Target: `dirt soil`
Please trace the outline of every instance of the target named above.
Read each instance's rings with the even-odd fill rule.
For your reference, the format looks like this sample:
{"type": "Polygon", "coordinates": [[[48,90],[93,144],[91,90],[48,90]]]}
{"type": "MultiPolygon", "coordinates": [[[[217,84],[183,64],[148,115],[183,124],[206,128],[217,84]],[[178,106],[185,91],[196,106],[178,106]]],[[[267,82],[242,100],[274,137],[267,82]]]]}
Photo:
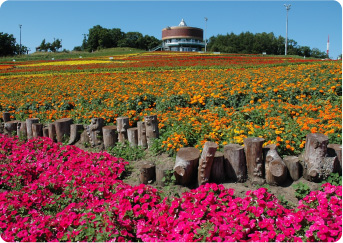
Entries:
{"type": "MultiPolygon", "coordinates": [[[[292,185],[300,183],[306,184],[310,187],[311,191],[317,190],[321,187],[319,183],[310,182],[301,177],[299,180],[295,181],[289,178],[282,186],[273,186],[265,184],[265,185],[269,190],[269,192],[273,194],[279,198],[283,197],[285,201],[287,201],[289,206],[294,207],[298,206],[298,200],[295,196],[295,190],[292,185]]],[[[131,161],[130,164],[132,167],[132,173],[123,180],[126,183],[133,185],[139,185],[139,165],[144,161],[150,161],[156,164],[161,163],[167,167],[172,169],[175,163],[175,158],[170,157],[166,154],[162,154],[158,156],[147,153],[147,156],[143,160],[135,161],[131,161]]],[[[223,184],[225,188],[231,188],[235,191],[234,195],[238,197],[244,198],[246,196],[246,192],[250,190],[256,190],[262,186],[254,185],[248,180],[242,183],[226,181],[223,184]]],[[[191,187],[186,187],[178,185],[163,187],[157,185],[156,180],[149,185],[165,192],[167,196],[181,195],[182,193],[190,190],[196,188],[195,186],[191,187]]]]}
{"type": "MultiPolygon", "coordinates": [[[[140,185],[139,178],[140,173],[139,169],[141,164],[147,161],[152,162],[160,167],[168,169],[173,169],[175,162],[175,158],[170,157],[166,154],[162,154],[158,155],[154,154],[148,150],[144,151],[146,153],[144,158],[136,161],[129,161],[130,164],[128,172],[123,179],[124,182],[131,185],[140,185]]],[[[264,187],[268,188],[270,193],[274,194],[277,198],[283,198],[284,202],[287,202],[289,207],[296,207],[298,204],[298,200],[295,196],[295,190],[293,186],[295,184],[301,183],[306,184],[310,187],[311,191],[318,190],[320,187],[320,183],[310,182],[301,177],[299,180],[295,181],[289,178],[282,186],[272,186],[266,184],[262,186],[264,187]]],[[[177,185],[162,186],[158,185],[156,181],[151,181],[149,185],[156,188],[164,193],[164,195],[169,197],[176,196],[180,197],[182,193],[196,188],[196,185],[188,187],[177,185]]],[[[255,190],[261,187],[257,185],[254,185],[248,180],[242,183],[226,181],[223,184],[225,188],[231,188],[235,190],[234,196],[245,198],[246,192],[250,190],[255,190]]],[[[97,152],[101,150],[101,147],[95,148],[86,148],[80,144],[76,144],[76,146],[89,151],[97,152]]]]}

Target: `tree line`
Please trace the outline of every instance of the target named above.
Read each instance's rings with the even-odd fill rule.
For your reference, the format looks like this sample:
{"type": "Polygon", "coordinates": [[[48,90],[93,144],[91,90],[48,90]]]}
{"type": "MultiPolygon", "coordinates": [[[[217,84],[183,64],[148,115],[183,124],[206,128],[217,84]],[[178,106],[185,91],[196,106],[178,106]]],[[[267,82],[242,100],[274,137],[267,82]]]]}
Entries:
{"type": "Polygon", "coordinates": [[[99,25],[97,25],[88,30],[90,31],[86,35],[85,33],[83,41],[81,46],[74,47],[74,50],[81,51],[93,51],[101,49],[117,47],[128,47],[146,50],[149,50],[161,44],[159,40],[153,36],[144,35],[138,32],[122,32],[120,28],[114,28],[110,29],[104,28],[99,25]]]}
{"type": "MultiPolygon", "coordinates": [[[[260,54],[265,53],[269,55],[285,55],[285,38],[281,36],[276,37],[273,32],[269,33],[264,32],[254,34],[250,32],[243,32],[238,35],[232,33],[224,35],[220,34],[219,35],[210,37],[207,47],[208,50],[214,52],[234,53],[243,54],[260,54]]],[[[287,55],[296,55],[308,57],[323,58],[327,57],[326,53],[321,51],[317,48],[311,48],[307,46],[302,46],[298,45],[296,41],[289,38],[287,48],[287,55]]]]}
{"type": "Polygon", "coordinates": [[[48,42],[47,43],[45,39],[44,38],[40,45],[35,49],[38,51],[43,51],[47,52],[48,51],[55,52],[62,48],[62,40],[58,39],[55,39],[52,43],[48,42]]]}
{"type": "MultiPolygon", "coordinates": [[[[276,37],[273,32],[269,33],[264,32],[254,34],[250,32],[243,32],[237,35],[233,33],[224,35],[220,34],[210,37],[207,44],[207,51],[216,52],[246,54],[260,54],[265,53],[269,55],[285,55],[285,38],[281,36],[276,37]]],[[[117,47],[128,47],[146,50],[150,50],[160,45],[162,42],[153,36],[144,35],[138,32],[124,32],[119,28],[107,29],[97,25],[89,29],[88,34],[85,34],[81,45],[73,48],[77,51],[87,51],[91,52],[101,49],[117,47]]],[[[25,45],[20,46],[16,41],[12,34],[0,32],[0,56],[12,56],[25,53],[28,53],[28,49],[25,45]]],[[[308,57],[323,58],[327,57],[326,53],[321,51],[317,48],[311,48],[307,46],[299,46],[295,40],[288,39],[287,55],[296,55],[308,57]]],[[[50,43],[44,39],[36,49],[40,51],[46,51],[57,52],[62,46],[62,40],[57,39],[50,43]]]]}
{"type": "Polygon", "coordinates": [[[28,52],[28,48],[26,46],[22,45],[20,46],[17,42],[16,44],[16,40],[12,34],[11,34],[0,32],[0,56],[11,56],[18,55],[22,53],[26,53],[28,52]]]}

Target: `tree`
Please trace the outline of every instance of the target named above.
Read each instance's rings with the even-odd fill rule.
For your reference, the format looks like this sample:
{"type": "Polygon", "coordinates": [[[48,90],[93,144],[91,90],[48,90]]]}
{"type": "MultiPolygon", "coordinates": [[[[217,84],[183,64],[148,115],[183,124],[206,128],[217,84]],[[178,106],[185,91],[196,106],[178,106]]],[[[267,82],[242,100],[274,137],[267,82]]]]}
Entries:
{"type": "Polygon", "coordinates": [[[60,39],[56,39],[55,41],[54,39],[54,42],[50,44],[50,51],[55,52],[61,48],[62,46],[61,41],[60,39]]]}
{"type": "Polygon", "coordinates": [[[19,44],[16,44],[15,48],[16,46],[16,49],[15,54],[18,55],[27,53],[28,55],[28,51],[29,51],[27,47],[23,45],[22,44],[21,48],[19,44]]]}
{"type": "MultiPolygon", "coordinates": [[[[225,35],[219,35],[210,37],[208,44],[208,50],[216,52],[232,53],[253,54],[260,54],[264,52],[268,54],[277,55],[285,55],[285,39],[281,36],[275,37],[273,33],[265,33],[267,32],[253,34],[249,32],[243,32],[238,35],[232,33],[225,35]]],[[[297,55],[309,57],[322,58],[326,58],[326,53],[319,50],[320,49],[315,48],[311,50],[309,47],[305,46],[306,47],[299,46],[295,40],[289,39],[287,47],[288,52],[286,53],[289,55],[297,55]]]]}
{"type": "Polygon", "coordinates": [[[84,34],[84,38],[81,46],[80,47],[80,52],[82,50],[86,50],[88,46],[88,44],[87,37],[85,37],[89,35],[84,34]]]}
{"type": "Polygon", "coordinates": [[[59,39],[55,39],[54,42],[50,43],[45,41],[47,40],[44,39],[43,40],[39,46],[40,51],[44,51],[46,52],[48,51],[55,52],[61,48],[62,48],[62,40],[59,39]]]}
{"type": "Polygon", "coordinates": [[[143,35],[141,33],[137,32],[127,32],[125,36],[125,38],[120,44],[121,47],[141,48],[142,50],[142,41],[143,35]]]}
{"type": "Polygon", "coordinates": [[[156,38],[152,36],[145,35],[145,36],[138,32],[127,32],[129,33],[122,32],[120,28],[114,28],[110,29],[104,28],[99,25],[96,25],[89,29],[88,40],[85,35],[81,46],[74,47],[74,50],[86,50],[90,51],[102,49],[106,48],[121,47],[128,47],[148,50],[160,45],[160,41],[156,38]]]}
{"type": "Polygon", "coordinates": [[[15,55],[16,53],[16,40],[13,36],[12,34],[8,34],[6,33],[0,32],[0,56],[6,56],[15,55]]]}
{"type": "Polygon", "coordinates": [[[89,31],[87,43],[88,52],[89,51],[97,50],[101,45],[104,41],[100,39],[103,38],[104,34],[101,33],[105,31],[100,25],[97,25],[88,30],[89,31]]]}
{"type": "Polygon", "coordinates": [[[46,43],[46,41],[44,38],[39,46],[40,51],[46,51],[47,52],[49,48],[50,43],[46,43]]]}
{"type": "Polygon", "coordinates": [[[161,43],[162,42],[153,36],[145,35],[144,38],[143,43],[144,41],[145,46],[144,50],[150,50],[160,45],[161,43]]]}
{"type": "MultiPolygon", "coordinates": [[[[112,29],[108,29],[104,28],[99,25],[97,25],[89,29],[88,39],[87,39],[85,47],[87,47],[88,51],[96,50],[100,49],[107,48],[117,47],[119,42],[125,37],[125,35],[120,29],[116,28],[112,29]]],[[[84,41],[85,43],[85,38],[84,41]]]]}
{"type": "Polygon", "coordinates": [[[110,47],[118,47],[118,43],[121,42],[119,41],[125,38],[125,33],[120,30],[122,29],[118,28],[114,28],[110,30],[109,31],[110,37],[112,41],[112,46],[110,47]]]}
{"type": "Polygon", "coordinates": [[[297,42],[291,39],[289,39],[288,42],[287,51],[287,55],[298,55],[298,51],[299,45],[298,47],[297,42]]]}
{"type": "Polygon", "coordinates": [[[319,58],[323,58],[322,59],[327,57],[327,54],[325,52],[321,51],[317,48],[313,48],[311,51],[311,57],[319,58]]]}
{"type": "Polygon", "coordinates": [[[310,57],[311,55],[311,51],[310,47],[306,46],[302,46],[298,48],[298,53],[296,54],[302,56],[306,57],[310,57]]]}

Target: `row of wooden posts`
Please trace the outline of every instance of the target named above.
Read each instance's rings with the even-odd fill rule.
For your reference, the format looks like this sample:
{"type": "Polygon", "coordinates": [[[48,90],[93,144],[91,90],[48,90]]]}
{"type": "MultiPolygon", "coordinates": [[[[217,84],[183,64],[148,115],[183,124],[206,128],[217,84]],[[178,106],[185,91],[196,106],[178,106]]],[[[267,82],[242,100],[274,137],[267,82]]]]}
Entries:
{"type": "Polygon", "coordinates": [[[286,156],[282,159],[279,155],[275,144],[271,144],[263,147],[265,140],[259,137],[249,137],[244,140],[244,147],[237,144],[229,144],[224,146],[223,152],[217,152],[218,145],[213,142],[206,142],[201,153],[197,148],[181,148],[176,155],[176,162],[174,168],[178,183],[184,185],[190,185],[196,180],[197,184],[200,185],[210,182],[222,183],[226,181],[237,182],[243,182],[248,179],[254,184],[262,185],[266,183],[272,185],[283,185],[289,178],[296,182],[302,175],[306,180],[318,182],[325,179],[332,173],[339,172],[341,175],[342,145],[336,144],[328,144],[328,137],[322,134],[316,133],[311,133],[306,136],[306,144],[304,153],[299,156],[286,156]]]}
{"type": "Polygon", "coordinates": [[[85,126],[82,124],[73,124],[72,118],[63,118],[46,125],[39,123],[39,118],[28,118],[26,121],[10,120],[10,113],[4,111],[3,115],[4,125],[4,132],[10,135],[16,135],[30,139],[34,137],[48,137],[57,142],[62,142],[71,145],[79,141],[84,144],[89,143],[92,148],[103,144],[105,149],[114,146],[118,142],[124,142],[128,140],[131,146],[141,146],[147,149],[151,144],[153,139],[159,137],[159,132],[157,119],[157,115],[146,116],[144,121],[137,122],[137,127],[129,127],[129,117],[118,117],[116,126],[114,125],[104,126],[104,118],[92,118],[90,125],[85,126]]]}
{"type": "MultiPolygon", "coordinates": [[[[146,184],[156,180],[157,184],[161,185],[165,184],[163,178],[168,175],[168,170],[173,169],[178,184],[186,186],[201,185],[210,182],[221,183],[227,181],[243,182],[248,179],[254,184],[260,184],[282,185],[289,177],[296,182],[301,176],[310,181],[320,181],[327,178],[332,173],[337,172],[341,174],[342,144],[328,144],[328,137],[323,134],[311,133],[306,136],[306,143],[304,152],[298,156],[286,156],[282,159],[279,155],[275,143],[263,147],[265,140],[259,137],[249,137],[244,140],[244,147],[237,144],[229,144],[224,146],[223,152],[217,151],[218,145],[213,142],[206,142],[202,151],[193,147],[184,147],[177,152],[175,164],[173,168],[157,166],[150,162],[141,163],[140,172],[140,182],[146,184]]],[[[90,125],[74,124],[71,118],[63,118],[45,126],[39,122],[39,118],[29,118],[24,121],[10,120],[10,113],[4,111],[3,116],[5,133],[30,138],[43,136],[48,137],[58,142],[64,142],[71,145],[77,142],[88,143],[93,147],[103,144],[105,149],[113,146],[118,142],[129,141],[130,146],[141,146],[148,149],[154,139],[159,137],[158,122],[156,115],[146,116],[143,121],[138,122],[136,127],[129,128],[129,117],[117,117],[117,126],[104,126],[104,118],[93,118],[90,125]]]]}

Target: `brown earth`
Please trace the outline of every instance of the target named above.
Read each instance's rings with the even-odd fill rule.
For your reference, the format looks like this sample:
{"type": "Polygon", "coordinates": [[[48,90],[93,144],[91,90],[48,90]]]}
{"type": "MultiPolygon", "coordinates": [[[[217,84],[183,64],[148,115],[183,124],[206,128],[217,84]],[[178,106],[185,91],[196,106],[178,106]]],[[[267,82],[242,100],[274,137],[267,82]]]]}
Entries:
{"type": "MultiPolygon", "coordinates": [[[[246,196],[246,192],[250,190],[255,190],[261,187],[265,187],[268,188],[269,192],[273,194],[280,199],[290,207],[295,208],[298,204],[298,200],[295,196],[295,188],[292,186],[299,183],[307,184],[311,191],[318,190],[320,187],[320,183],[310,182],[301,177],[297,182],[289,178],[282,186],[272,186],[267,184],[260,186],[254,185],[248,180],[242,183],[226,181],[227,182],[222,183],[225,188],[230,188],[234,189],[234,195],[238,197],[244,198],[246,196]]],[[[172,169],[175,163],[175,158],[170,157],[166,154],[157,155],[146,149],[144,158],[136,161],[129,161],[130,165],[126,174],[123,179],[124,182],[131,185],[140,185],[139,178],[140,173],[139,169],[141,164],[146,161],[152,162],[161,167],[161,166],[168,169],[172,169]]],[[[186,187],[172,184],[167,186],[163,186],[157,185],[157,181],[151,181],[149,185],[156,188],[164,193],[164,195],[170,197],[175,196],[180,197],[182,193],[197,188],[194,186],[186,187]]],[[[86,148],[81,144],[76,144],[76,146],[89,151],[97,152],[101,150],[101,146],[97,148],[86,148]]]]}
{"type": "MultiPolygon", "coordinates": [[[[306,184],[310,187],[311,191],[317,190],[321,187],[319,183],[310,182],[304,179],[305,178],[300,178],[297,182],[289,179],[281,186],[273,186],[265,184],[263,187],[269,188],[269,192],[273,194],[279,198],[284,197],[284,202],[288,202],[288,205],[295,208],[298,204],[298,200],[295,196],[295,190],[293,186],[295,184],[301,183],[306,184]]],[[[142,160],[135,161],[131,161],[130,164],[132,169],[132,173],[130,175],[123,179],[124,182],[133,185],[139,185],[139,165],[144,161],[149,161],[166,165],[169,168],[173,168],[175,162],[174,158],[170,157],[166,154],[162,154],[157,156],[147,153],[147,156],[142,160]]],[[[235,191],[234,195],[238,197],[244,198],[246,196],[246,192],[250,190],[255,190],[261,187],[261,186],[253,185],[248,179],[245,183],[240,183],[227,181],[221,184],[223,184],[225,188],[231,188],[235,191]]],[[[156,180],[149,185],[165,192],[169,196],[173,196],[178,193],[179,197],[183,192],[188,191],[195,188],[195,186],[191,187],[185,187],[178,185],[163,187],[157,185],[156,180]]]]}

